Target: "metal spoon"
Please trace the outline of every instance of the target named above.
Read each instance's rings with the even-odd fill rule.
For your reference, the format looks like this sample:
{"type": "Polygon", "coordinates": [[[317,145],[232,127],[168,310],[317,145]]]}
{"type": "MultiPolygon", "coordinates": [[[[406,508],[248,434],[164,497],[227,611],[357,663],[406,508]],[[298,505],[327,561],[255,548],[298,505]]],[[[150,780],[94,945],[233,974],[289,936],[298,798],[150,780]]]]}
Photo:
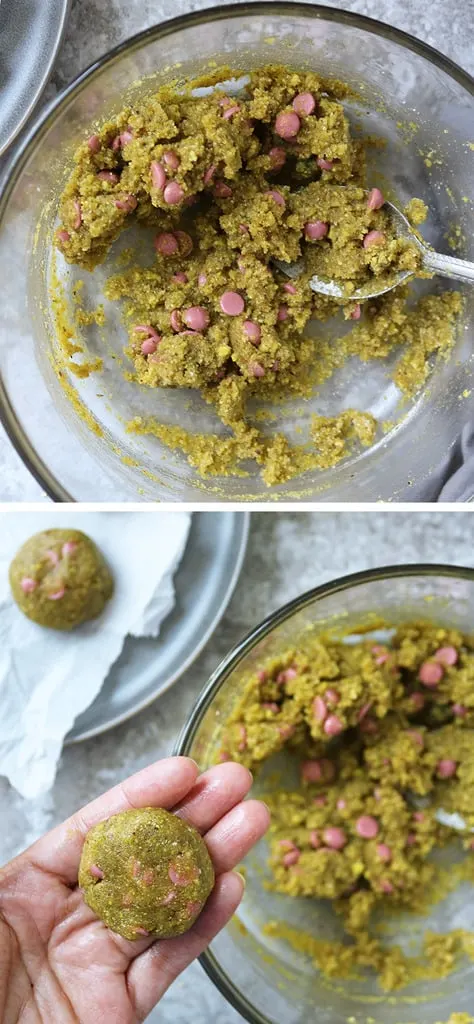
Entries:
{"type": "MultiPolygon", "coordinates": [[[[398,236],[407,238],[419,248],[422,254],[422,267],[425,271],[456,280],[474,284],[474,263],[448,255],[436,253],[421,241],[413,231],[407,218],[396,206],[386,200],[384,205],[389,208],[398,236]]],[[[413,271],[403,271],[378,288],[374,287],[377,279],[349,294],[335,281],[314,275],[308,283],[313,291],[330,297],[343,299],[347,301],[373,298],[386,293],[412,276],[413,271]]],[[[300,276],[304,270],[304,262],[286,263],[279,260],[274,260],[275,265],[287,276],[294,279],[300,276]]]]}
{"type": "MultiPolygon", "coordinates": [[[[442,808],[437,808],[434,815],[435,819],[441,824],[452,829],[457,831],[474,833],[474,828],[470,827],[458,812],[449,812],[442,808]]],[[[429,797],[421,797],[408,791],[407,796],[410,804],[418,810],[424,810],[430,807],[430,801],[429,797]]]]}

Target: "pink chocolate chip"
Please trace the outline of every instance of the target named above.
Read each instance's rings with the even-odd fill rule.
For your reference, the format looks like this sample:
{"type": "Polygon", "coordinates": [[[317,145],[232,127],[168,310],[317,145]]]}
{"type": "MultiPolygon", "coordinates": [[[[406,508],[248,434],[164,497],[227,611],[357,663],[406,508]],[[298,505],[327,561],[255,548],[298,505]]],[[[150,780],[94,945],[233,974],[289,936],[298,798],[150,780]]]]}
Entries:
{"type": "Polygon", "coordinates": [[[318,782],[322,781],[323,773],[321,762],[317,760],[308,760],[303,762],[301,768],[301,775],[304,780],[308,782],[318,782]]]}
{"type": "Polygon", "coordinates": [[[287,321],[289,314],[288,307],[283,304],[279,306],[277,317],[277,321],[282,322],[287,321]]]}
{"type": "Polygon", "coordinates": [[[241,234],[245,234],[249,235],[250,233],[248,226],[244,224],[239,224],[239,230],[241,234]]]}
{"type": "Polygon", "coordinates": [[[54,566],[58,565],[59,559],[59,555],[56,551],[52,549],[48,549],[46,552],[47,557],[50,563],[54,566]]]}
{"type": "Polygon", "coordinates": [[[265,192],[265,196],[273,200],[279,206],[284,209],[286,205],[285,199],[283,195],[279,191],[275,190],[270,190],[265,192]]]}
{"type": "Polygon", "coordinates": [[[249,341],[256,346],[258,346],[260,342],[261,338],[261,330],[260,326],[256,323],[247,319],[243,324],[243,328],[246,335],[249,341]]]}
{"type": "Polygon", "coordinates": [[[286,282],[283,286],[283,290],[287,293],[293,295],[297,293],[297,290],[295,286],[290,282],[286,282]]]}
{"type": "Polygon", "coordinates": [[[281,138],[288,139],[294,138],[299,132],[301,125],[300,118],[296,112],[282,112],[277,115],[275,122],[275,131],[281,138]]]}
{"type": "Polygon", "coordinates": [[[270,711],[273,714],[278,714],[280,709],[278,704],[275,702],[262,702],[261,707],[266,710],[270,711]]]}
{"type": "Polygon", "coordinates": [[[343,829],[336,827],[327,827],[323,833],[323,840],[326,846],[332,849],[339,850],[343,849],[347,842],[347,837],[345,832],[343,829]]]}
{"type": "Polygon", "coordinates": [[[244,299],[242,297],[239,293],[232,291],[225,291],[220,298],[220,307],[224,313],[230,316],[238,316],[244,311],[245,305],[244,299]]]}
{"type": "Polygon", "coordinates": [[[337,715],[329,715],[324,724],[324,731],[327,735],[332,736],[338,735],[343,731],[344,727],[342,722],[337,715]]]}
{"type": "Polygon", "coordinates": [[[201,331],[206,329],[209,325],[210,319],[208,311],[204,307],[198,306],[186,308],[182,315],[184,321],[188,327],[194,331],[201,331]]]}
{"type": "Polygon", "coordinates": [[[467,707],[459,703],[454,703],[452,709],[453,713],[455,716],[463,718],[467,715],[468,711],[467,707]]]}
{"type": "Polygon", "coordinates": [[[90,873],[93,877],[98,879],[101,880],[104,878],[104,874],[102,870],[95,864],[92,864],[89,869],[90,873]]]}
{"type": "Polygon", "coordinates": [[[329,228],[329,223],[318,220],[316,221],[312,221],[306,222],[304,226],[305,236],[307,239],[313,241],[322,239],[327,235],[329,228]]]}
{"type": "Polygon", "coordinates": [[[170,315],[170,323],[172,328],[176,333],[180,332],[182,328],[181,315],[179,309],[174,309],[170,315]]]}
{"type": "Polygon", "coordinates": [[[239,113],[240,109],[240,104],[235,104],[231,106],[227,106],[222,115],[224,119],[229,119],[233,117],[237,113],[239,113]]]}
{"type": "Polygon", "coordinates": [[[164,167],[159,161],[153,161],[150,166],[153,187],[161,191],[163,191],[167,183],[167,179],[164,167]]]}
{"type": "Polygon", "coordinates": [[[170,890],[166,897],[164,897],[161,901],[161,905],[167,906],[168,905],[176,898],[176,894],[175,890],[170,890]]]}
{"type": "Polygon", "coordinates": [[[297,863],[299,859],[301,854],[299,849],[295,847],[287,852],[282,858],[282,862],[285,867],[289,867],[297,863]]]}
{"type": "Polygon", "coordinates": [[[386,894],[391,894],[394,892],[394,888],[392,884],[387,880],[382,880],[381,885],[381,890],[386,894]]]}
{"type": "Polygon", "coordinates": [[[353,309],[350,314],[350,319],[357,320],[359,320],[361,316],[361,307],[360,303],[357,303],[353,309]]]}
{"type": "Polygon", "coordinates": [[[179,271],[172,275],[172,280],[176,283],[184,284],[188,282],[188,279],[187,274],[181,271],[179,271]]]}
{"type": "Polygon", "coordinates": [[[295,845],[293,841],[288,839],[283,839],[278,842],[278,844],[282,850],[290,850],[295,848],[295,845]]]}
{"type": "Polygon", "coordinates": [[[142,354],[146,356],[155,353],[157,347],[157,343],[150,337],[142,342],[141,346],[141,350],[142,354]]]}
{"type": "Polygon", "coordinates": [[[138,201],[134,195],[128,194],[122,198],[115,200],[115,206],[119,209],[124,211],[127,213],[132,212],[137,206],[138,201]]]}
{"type": "Polygon", "coordinates": [[[67,243],[70,239],[70,233],[65,230],[59,230],[57,233],[57,237],[59,241],[63,243],[67,243]]]}
{"type": "Polygon", "coordinates": [[[298,114],[302,116],[308,116],[312,114],[316,107],[316,101],[312,93],[308,92],[304,92],[295,96],[292,103],[293,108],[296,112],[298,114]]]}
{"type": "Polygon", "coordinates": [[[101,180],[105,181],[111,184],[116,184],[119,180],[119,176],[112,171],[104,169],[97,173],[97,177],[101,180]]]}
{"type": "Polygon", "coordinates": [[[284,165],[286,161],[286,154],[284,149],[280,147],[272,147],[269,152],[268,156],[269,156],[271,162],[272,170],[277,171],[281,169],[284,165]]]}
{"type": "Polygon", "coordinates": [[[437,773],[440,778],[445,779],[453,777],[456,773],[457,769],[457,762],[451,759],[443,759],[438,762],[437,767],[437,773]]]}
{"type": "Polygon", "coordinates": [[[278,731],[280,738],[284,741],[288,739],[293,735],[295,731],[295,727],[290,723],[286,723],[278,727],[278,731]]]}
{"type": "Polygon", "coordinates": [[[250,374],[256,378],[262,378],[265,374],[265,369],[260,363],[256,362],[251,362],[248,367],[250,374]]]}
{"type": "Polygon", "coordinates": [[[203,176],[203,180],[204,184],[209,184],[212,180],[214,176],[217,169],[217,165],[213,164],[208,167],[203,176]]]}
{"type": "Polygon", "coordinates": [[[420,811],[417,811],[412,814],[414,820],[419,823],[423,822],[425,820],[425,816],[424,812],[420,811]]]}
{"type": "Polygon", "coordinates": [[[75,200],[73,205],[76,213],[75,219],[72,227],[77,231],[81,225],[83,221],[82,210],[81,204],[76,200],[75,200]]]}
{"type": "Polygon", "coordinates": [[[194,243],[192,237],[186,232],[181,230],[177,230],[173,233],[178,241],[180,250],[183,256],[186,256],[190,254],[193,248],[194,243]]]}
{"type": "Polygon", "coordinates": [[[385,236],[383,232],[376,230],[372,230],[365,235],[363,239],[363,247],[367,248],[373,245],[377,245],[385,243],[385,236]]]}
{"type": "Polygon", "coordinates": [[[327,707],[323,699],[318,695],[313,702],[312,708],[314,717],[318,723],[322,723],[326,719],[328,711],[327,712],[327,707]]]}
{"type": "Polygon", "coordinates": [[[295,668],[289,667],[278,674],[277,678],[277,682],[285,684],[286,683],[297,677],[297,671],[295,668]]]}
{"type": "Polygon", "coordinates": [[[177,238],[176,238],[175,234],[164,232],[156,236],[154,244],[156,249],[161,255],[170,256],[176,253],[179,247],[177,238]]]}
{"type": "Polygon", "coordinates": [[[366,717],[372,707],[372,702],[368,702],[363,705],[360,709],[357,714],[357,721],[362,722],[366,717]]]}
{"type": "Polygon", "coordinates": [[[29,577],[23,577],[20,583],[21,588],[24,593],[31,593],[35,590],[37,586],[37,582],[33,578],[29,577]]]}
{"type": "Polygon", "coordinates": [[[383,194],[379,188],[373,188],[370,193],[368,198],[367,207],[370,210],[378,210],[384,205],[385,201],[383,194]]]}
{"type": "Polygon", "coordinates": [[[217,181],[214,186],[213,193],[216,198],[230,198],[233,193],[232,188],[222,181],[217,181]]]}
{"type": "Polygon", "coordinates": [[[437,650],[433,656],[434,660],[440,662],[445,666],[454,666],[458,660],[458,652],[454,646],[446,646],[437,650]]]}
{"type": "Polygon", "coordinates": [[[100,140],[98,134],[92,134],[87,141],[88,148],[91,152],[96,153],[100,150],[100,140]]]}
{"type": "Polygon", "coordinates": [[[418,675],[419,680],[427,687],[436,687],[442,679],[444,674],[444,669],[441,664],[431,661],[426,661],[421,666],[418,675]]]}
{"type": "Polygon", "coordinates": [[[384,843],[379,843],[376,848],[379,859],[387,863],[391,862],[392,857],[392,853],[391,849],[388,845],[384,843]]]}
{"type": "Polygon", "coordinates": [[[316,101],[313,96],[312,92],[300,92],[295,97],[292,104],[294,112],[295,111],[303,117],[309,117],[310,114],[313,114],[316,108],[316,101]]]}
{"type": "Polygon", "coordinates": [[[62,549],[62,557],[66,557],[72,554],[76,551],[78,546],[76,542],[72,541],[68,541],[63,544],[62,549]]]}
{"type": "Polygon", "coordinates": [[[179,871],[173,863],[169,865],[168,875],[173,885],[177,885],[180,887],[184,887],[196,880],[199,876],[200,871],[197,867],[195,868],[191,866],[189,872],[185,874],[179,871]]]}
{"type": "Polygon", "coordinates": [[[199,901],[191,901],[187,903],[186,908],[187,914],[189,917],[193,917],[197,916],[200,912],[203,904],[199,901]]]}
{"type": "Polygon", "coordinates": [[[342,798],[338,799],[338,800],[336,805],[338,810],[343,811],[346,807],[346,803],[345,799],[342,798]]]}
{"type": "Polygon", "coordinates": [[[201,288],[202,287],[207,283],[207,276],[205,273],[201,273],[198,277],[198,284],[201,288]]]}
{"type": "Polygon", "coordinates": [[[51,594],[48,594],[48,598],[55,601],[63,598],[65,593],[65,589],[63,587],[58,589],[58,590],[51,594]]]}
{"type": "Polygon", "coordinates": [[[180,165],[180,159],[177,153],[173,150],[167,151],[163,154],[163,160],[167,167],[171,168],[173,170],[177,170],[180,165]]]}
{"type": "Polygon", "coordinates": [[[359,836],[365,839],[375,838],[379,831],[379,825],[377,821],[374,817],[367,815],[363,815],[356,821],[356,830],[359,836]]]}
{"type": "Polygon", "coordinates": [[[317,831],[312,829],[309,834],[309,841],[311,846],[315,849],[321,848],[321,840],[317,831]]]}
{"type": "Polygon", "coordinates": [[[244,725],[240,725],[239,728],[240,742],[239,740],[238,749],[240,753],[246,750],[247,744],[247,730],[244,725]]]}
{"type": "Polygon", "coordinates": [[[324,696],[326,701],[329,703],[337,705],[340,700],[340,694],[335,690],[329,687],[325,692],[324,696]]]}
{"type": "Polygon", "coordinates": [[[327,171],[332,169],[334,165],[334,160],[329,160],[323,157],[318,157],[316,161],[318,167],[322,170],[327,170],[327,171]]]}
{"type": "Polygon", "coordinates": [[[325,795],[321,795],[314,798],[313,803],[316,806],[320,807],[324,807],[327,803],[327,799],[325,795]]]}
{"type": "Polygon", "coordinates": [[[169,183],[165,186],[163,195],[165,202],[169,205],[176,205],[182,202],[184,195],[184,191],[180,184],[174,181],[169,183]]]}

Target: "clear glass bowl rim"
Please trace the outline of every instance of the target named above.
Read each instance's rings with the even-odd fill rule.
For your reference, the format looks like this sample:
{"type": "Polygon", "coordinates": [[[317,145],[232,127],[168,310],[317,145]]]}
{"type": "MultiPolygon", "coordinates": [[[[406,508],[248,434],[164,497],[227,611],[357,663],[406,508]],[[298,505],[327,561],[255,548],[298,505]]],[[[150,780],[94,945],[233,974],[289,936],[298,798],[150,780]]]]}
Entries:
{"type": "MultiPolygon", "coordinates": [[[[360,14],[315,4],[271,0],[265,3],[259,0],[200,10],[167,20],[140,32],[110,50],[77,76],[45,109],[34,121],[0,176],[0,229],[9,198],[35,144],[40,140],[70,97],[84,88],[104,67],[117,61],[123,54],[137,50],[144,44],[162,39],[175,32],[193,25],[204,25],[211,22],[260,14],[264,16],[279,15],[290,17],[294,15],[311,19],[322,19],[358,28],[392,41],[421,56],[457,81],[467,92],[474,96],[474,78],[453,61],[428,44],[401,30],[360,14]]],[[[0,420],[10,440],[23,462],[39,484],[52,500],[62,502],[74,501],[36,453],[33,443],[24,432],[9,398],[2,378],[0,376],[0,420]]]]}
{"type": "MultiPolygon", "coordinates": [[[[370,582],[413,577],[442,577],[474,581],[474,568],[434,563],[411,563],[402,565],[384,566],[339,577],[303,593],[272,613],[236,644],[220,663],[202,690],[176,742],[174,754],[184,756],[188,755],[202,719],[210,707],[216,694],[229,676],[248,653],[263,639],[277,627],[312,603],[370,582]]],[[[234,985],[231,978],[222,970],[213,952],[208,948],[199,959],[205,972],[220,992],[240,1015],[251,1024],[273,1024],[270,1020],[259,1012],[234,985]]]]}

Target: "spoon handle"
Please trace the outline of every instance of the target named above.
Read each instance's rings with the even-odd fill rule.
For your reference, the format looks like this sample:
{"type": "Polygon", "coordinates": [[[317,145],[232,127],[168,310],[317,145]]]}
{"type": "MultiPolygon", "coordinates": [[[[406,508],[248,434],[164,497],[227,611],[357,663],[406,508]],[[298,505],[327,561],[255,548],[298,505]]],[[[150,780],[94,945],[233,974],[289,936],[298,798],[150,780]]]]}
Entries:
{"type": "Polygon", "coordinates": [[[431,250],[424,250],[423,257],[424,268],[438,275],[449,278],[474,284],[474,263],[469,261],[460,259],[449,255],[432,252],[431,250]]]}

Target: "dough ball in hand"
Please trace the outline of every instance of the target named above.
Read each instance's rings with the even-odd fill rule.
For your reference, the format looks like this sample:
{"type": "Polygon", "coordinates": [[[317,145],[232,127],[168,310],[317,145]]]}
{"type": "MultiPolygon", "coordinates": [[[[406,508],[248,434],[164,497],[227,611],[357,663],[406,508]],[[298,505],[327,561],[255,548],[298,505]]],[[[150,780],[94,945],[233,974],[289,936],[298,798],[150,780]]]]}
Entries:
{"type": "Polygon", "coordinates": [[[122,812],[93,827],[86,836],[79,871],[79,885],[83,890],[85,902],[111,930],[130,940],[150,936],[164,938],[180,935],[189,930],[200,913],[213,888],[215,879],[213,865],[204,841],[194,828],[170,812],[159,808],[144,808],[122,812]]]}

